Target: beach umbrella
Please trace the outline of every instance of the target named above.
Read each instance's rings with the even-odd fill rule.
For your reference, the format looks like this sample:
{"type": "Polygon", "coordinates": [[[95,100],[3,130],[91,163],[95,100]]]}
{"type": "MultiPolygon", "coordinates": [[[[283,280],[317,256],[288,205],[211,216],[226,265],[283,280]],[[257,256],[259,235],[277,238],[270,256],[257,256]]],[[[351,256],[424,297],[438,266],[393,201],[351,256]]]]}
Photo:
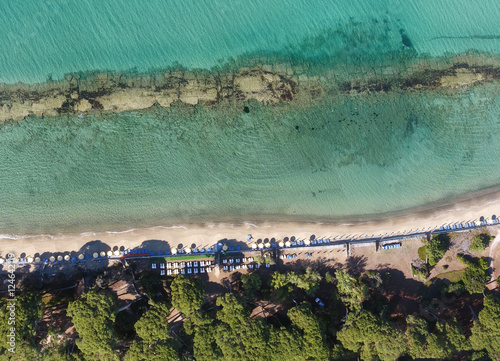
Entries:
{"type": "Polygon", "coordinates": [[[253,249],[257,249],[257,245],[255,243],[251,245],[252,250],[253,249]]]}
{"type": "Polygon", "coordinates": [[[105,257],[106,256],[106,252],[102,251],[101,250],[100,255],[101,257],[105,257]]]}
{"type": "Polygon", "coordinates": [[[54,256],[50,256],[49,261],[51,262],[55,262],[56,258],[54,256]]]}
{"type": "Polygon", "coordinates": [[[264,244],[260,243],[259,245],[258,243],[258,248],[261,249],[265,248],[264,247],[264,244]]]}
{"type": "Polygon", "coordinates": [[[188,255],[189,254],[192,252],[191,248],[187,247],[185,247],[185,251],[188,255]]]}
{"type": "Polygon", "coordinates": [[[93,258],[98,258],[99,254],[96,252],[93,253],[93,258]]]}
{"type": "Polygon", "coordinates": [[[284,247],[284,242],[282,241],[279,242],[279,247],[282,247],[280,248],[284,247]]]}
{"type": "Polygon", "coordinates": [[[35,257],[35,261],[34,259],[35,263],[40,263],[41,260],[40,257],[35,257]]]}
{"type": "Polygon", "coordinates": [[[290,241],[286,241],[285,244],[286,247],[290,247],[291,246],[291,242],[290,241]]]}
{"type": "Polygon", "coordinates": [[[113,253],[112,251],[108,251],[107,254],[108,257],[110,257],[114,254],[113,253]]]}
{"type": "Polygon", "coordinates": [[[265,247],[268,248],[272,247],[270,246],[272,245],[268,242],[269,243],[265,243],[265,247]]]}
{"type": "Polygon", "coordinates": [[[177,254],[177,248],[176,250],[175,248],[171,250],[171,252],[173,255],[177,254]]]}
{"type": "Polygon", "coordinates": [[[310,241],[310,240],[306,239],[304,242],[304,244],[308,246],[308,244],[309,246],[311,242],[310,241]]]}
{"type": "Polygon", "coordinates": [[[5,260],[2,258],[0,258],[0,264],[4,264],[5,260]]]}
{"type": "Polygon", "coordinates": [[[63,259],[63,258],[60,254],[57,258],[58,261],[62,261],[63,259]]]}
{"type": "Polygon", "coordinates": [[[83,260],[84,259],[84,255],[83,254],[79,254],[78,257],[79,260],[83,260]]]}
{"type": "Polygon", "coordinates": [[[70,260],[70,256],[69,255],[65,255],[64,258],[65,261],[69,261],[70,260]]]}
{"type": "Polygon", "coordinates": [[[33,262],[33,258],[32,257],[28,257],[27,260],[28,263],[32,263],[33,262]]]}
{"type": "Polygon", "coordinates": [[[227,251],[228,249],[228,247],[225,243],[222,248],[223,251],[227,251]]]}
{"type": "Polygon", "coordinates": [[[119,256],[120,254],[121,253],[117,250],[115,250],[114,253],[115,256],[119,256]]]}

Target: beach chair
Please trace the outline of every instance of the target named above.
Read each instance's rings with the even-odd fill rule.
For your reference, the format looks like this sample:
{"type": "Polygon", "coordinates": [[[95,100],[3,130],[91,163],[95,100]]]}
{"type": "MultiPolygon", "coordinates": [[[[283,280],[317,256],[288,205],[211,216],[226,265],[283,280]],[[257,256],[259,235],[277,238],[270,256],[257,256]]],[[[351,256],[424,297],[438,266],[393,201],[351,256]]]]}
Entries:
{"type": "Polygon", "coordinates": [[[239,247],[238,245],[236,248],[237,251],[240,251],[241,249],[240,245],[239,247]]]}
{"type": "Polygon", "coordinates": [[[151,251],[150,254],[150,256],[154,256],[155,252],[154,254],[154,251],[151,251]]]}
{"type": "Polygon", "coordinates": [[[167,250],[163,253],[166,255],[170,255],[170,251],[167,250]]]}

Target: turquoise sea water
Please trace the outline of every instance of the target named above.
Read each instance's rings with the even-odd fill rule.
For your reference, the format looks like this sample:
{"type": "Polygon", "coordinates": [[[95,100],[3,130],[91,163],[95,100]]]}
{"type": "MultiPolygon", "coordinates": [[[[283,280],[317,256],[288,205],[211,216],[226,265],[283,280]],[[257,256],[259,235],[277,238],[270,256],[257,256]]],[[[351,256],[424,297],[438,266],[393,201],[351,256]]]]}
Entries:
{"type": "Polygon", "coordinates": [[[0,65],[0,82],[29,82],[44,81],[49,77],[60,78],[64,73],[99,69],[122,70],[133,68],[143,71],[154,68],[167,66],[176,61],[187,67],[212,67],[221,60],[247,53],[281,51],[300,44],[307,38],[331,29],[348,28],[354,23],[371,24],[374,20],[396,32],[401,28],[409,35],[416,50],[433,56],[461,52],[471,49],[500,53],[498,22],[500,18],[500,6],[498,0],[362,0],[358,1],[304,0],[187,0],[183,1],[161,0],[142,1],[138,0],[116,1],[84,0],[80,1],[60,0],[43,1],[28,0],[24,1],[4,1],[0,3],[0,65]],[[493,39],[481,39],[476,36],[493,36],[493,39]]]}
{"type": "MultiPolygon", "coordinates": [[[[233,108],[160,109],[103,116],[35,118],[0,124],[0,233],[35,233],[74,230],[109,230],[197,221],[273,219],[340,219],[392,212],[445,200],[500,183],[500,140],[495,136],[500,130],[499,84],[494,83],[454,94],[402,91],[358,97],[331,95],[315,106],[281,105],[270,107],[252,104],[247,114],[239,104],[233,108]]],[[[62,0],[43,2],[3,2],[0,6],[0,26],[5,36],[0,37],[0,82],[37,82],[73,71],[137,69],[141,71],[167,66],[176,61],[188,67],[210,67],[246,54],[283,55],[295,61],[329,64],[331,60],[352,64],[356,58],[373,65],[384,56],[402,51],[401,28],[409,38],[416,55],[442,56],[473,49],[492,54],[500,54],[500,4],[494,0],[475,1],[303,1],[141,1],[101,2],[90,0],[76,2],[62,0]]]]}
{"type": "Polygon", "coordinates": [[[417,94],[392,96],[374,95],[366,99],[330,99],[318,107],[295,110],[288,106],[270,108],[253,105],[248,114],[239,109],[219,111],[211,109],[158,111],[141,115],[134,113],[107,116],[103,119],[68,117],[10,122],[0,126],[0,152],[3,156],[0,171],[4,191],[0,195],[0,228],[42,232],[68,229],[95,230],[123,228],[127,225],[153,225],[200,221],[272,219],[326,219],[387,212],[418,206],[497,184],[500,172],[500,143],[495,135],[500,131],[500,96],[489,87],[450,97],[430,97],[417,94]]]}

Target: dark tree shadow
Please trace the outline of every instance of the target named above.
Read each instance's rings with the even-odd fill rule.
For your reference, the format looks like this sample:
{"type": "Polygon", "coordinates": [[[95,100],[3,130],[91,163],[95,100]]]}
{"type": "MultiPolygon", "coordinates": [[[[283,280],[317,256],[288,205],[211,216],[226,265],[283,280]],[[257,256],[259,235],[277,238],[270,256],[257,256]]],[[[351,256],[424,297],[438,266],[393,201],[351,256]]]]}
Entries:
{"type": "Polygon", "coordinates": [[[367,265],[367,260],[366,256],[350,256],[346,261],[346,268],[351,274],[358,275],[365,271],[366,263],[367,265]]]}

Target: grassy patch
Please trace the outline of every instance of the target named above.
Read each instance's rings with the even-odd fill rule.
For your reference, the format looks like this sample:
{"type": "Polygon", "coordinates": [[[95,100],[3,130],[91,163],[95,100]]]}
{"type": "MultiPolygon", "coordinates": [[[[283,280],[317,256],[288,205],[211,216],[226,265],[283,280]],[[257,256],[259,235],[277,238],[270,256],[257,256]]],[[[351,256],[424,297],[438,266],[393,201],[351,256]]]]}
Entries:
{"type": "Polygon", "coordinates": [[[185,260],[202,259],[210,259],[214,258],[214,254],[199,254],[197,255],[191,255],[175,256],[159,257],[151,258],[151,262],[170,261],[181,261],[185,260]]]}
{"type": "Polygon", "coordinates": [[[418,249],[418,255],[420,259],[421,260],[425,262],[426,260],[426,246],[423,246],[418,249]]]}
{"type": "Polygon", "coordinates": [[[462,278],[465,271],[466,270],[454,270],[456,271],[452,271],[446,272],[439,274],[433,278],[440,279],[447,279],[451,282],[454,283],[459,282],[462,278]]]}

